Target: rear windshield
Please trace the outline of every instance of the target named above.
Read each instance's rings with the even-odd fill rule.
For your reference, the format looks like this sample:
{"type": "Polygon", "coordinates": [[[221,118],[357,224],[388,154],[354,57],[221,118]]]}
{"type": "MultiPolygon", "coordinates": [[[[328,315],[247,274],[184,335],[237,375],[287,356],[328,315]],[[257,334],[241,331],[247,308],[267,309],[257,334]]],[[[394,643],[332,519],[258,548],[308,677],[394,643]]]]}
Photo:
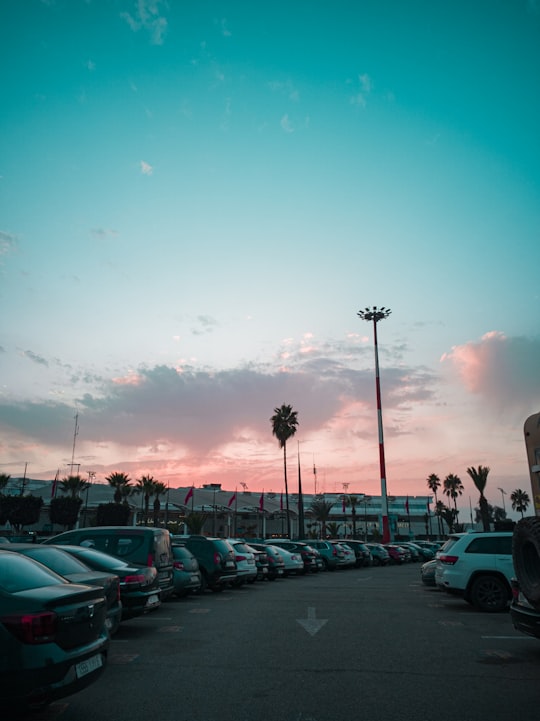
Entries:
{"type": "Polygon", "coordinates": [[[41,587],[54,585],[67,584],[67,581],[51,571],[30,559],[14,553],[6,553],[0,555],[0,589],[9,593],[13,593],[41,587]]]}
{"type": "Polygon", "coordinates": [[[88,573],[88,567],[83,563],[64,551],[55,548],[43,546],[43,547],[25,551],[23,554],[42,563],[53,571],[61,575],[88,573]]]}

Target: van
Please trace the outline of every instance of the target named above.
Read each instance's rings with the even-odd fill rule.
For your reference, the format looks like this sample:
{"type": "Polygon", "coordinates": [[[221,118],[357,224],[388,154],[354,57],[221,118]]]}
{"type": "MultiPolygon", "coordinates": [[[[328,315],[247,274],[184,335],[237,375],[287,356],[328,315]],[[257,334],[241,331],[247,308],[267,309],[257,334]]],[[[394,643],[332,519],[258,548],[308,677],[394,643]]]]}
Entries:
{"type": "Polygon", "coordinates": [[[173,559],[170,534],[168,530],[160,528],[127,526],[102,526],[83,528],[67,531],[45,540],[44,544],[63,544],[87,546],[136,564],[157,567],[162,600],[171,595],[174,589],[173,580],[173,559]]]}

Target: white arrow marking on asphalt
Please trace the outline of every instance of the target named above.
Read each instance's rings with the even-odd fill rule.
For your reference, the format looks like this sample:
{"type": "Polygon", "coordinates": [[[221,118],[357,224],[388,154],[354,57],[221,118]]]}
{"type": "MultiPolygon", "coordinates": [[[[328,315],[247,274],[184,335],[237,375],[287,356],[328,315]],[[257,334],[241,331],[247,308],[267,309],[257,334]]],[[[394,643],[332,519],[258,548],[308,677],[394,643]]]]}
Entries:
{"type": "Polygon", "coordinates": [[[327,619],[316,619],[315,607],[308,607],[307,612],[307,619],[297,619],[297,621],[312,637],[327,623],[327,619]]]}

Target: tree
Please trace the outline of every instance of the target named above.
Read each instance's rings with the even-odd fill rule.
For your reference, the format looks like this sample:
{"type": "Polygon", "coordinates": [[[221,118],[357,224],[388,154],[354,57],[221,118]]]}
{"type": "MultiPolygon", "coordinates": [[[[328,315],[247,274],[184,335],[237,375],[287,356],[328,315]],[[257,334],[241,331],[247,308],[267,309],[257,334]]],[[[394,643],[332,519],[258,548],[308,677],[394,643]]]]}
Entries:
{"type": "Polygon", "coordinates": [[[272,433],[278,439],[279,447],[283,449],[284,471],[284,477],[286,501],[287,527],[287,535],[291,539],[291,530],[289,504],[287,473],[286,442],[295,435],[298,424],[298,413],[292,410],[292,406],[284,404],[274,409],[274,414],[270,419],[272,426],[272,433]]]}
{"type": "Polygon", "coordinates": [[[326,527],[331,511],[335,504],[332,502],[321,499],[312,500],[309,510],[315,520],[321,523],[321,538],[326,539],[326,527]]]}
{"type": "Polygon", "coordinates": [[[457,497],[462,495],[464,488],[461,480],[456,474],[450,474],[444,479],[443,486],[443,493],[454,501],[454,511],[455,519],[456,521],[458,516],[457,503],[457,497]]]}
{"type": "Polygon", "coordinates": [[[352,526],[352,535],[353,539],[356,538],[356,509],[357,505],[362,501],[356,496],[352,495],[344,496],[344,502],[346,506],[351,508],[352,526]]]}
{"type": "Polygon", "coordinates": [[[144,475],[136,480],[136,492],[143,494],[144,500],[144,516],[143,521],[145,525],[148,523],[150,499],[154,494],[156,483],[152,475],[144,475]]]}
{"type": "Polygon", "coordinates": [[[328,523],[327,523],[326,527],[329,534],[332,538],[337,538],[339,535],[339,528],[341,527],[341,523],[333,521],[328,523]]]}
{"type": "Polygon", "coordinates": [[[107,526],[111,525],[118,526],[127,526],[130,514],[130,509],[127,504],[117,503],[109,503],[105,504],[100,504],[97,509],[96,518],[96,526],[107,526]]]}
{"type": "Polygon", "coordinates": [[[21,531],[24,526],[29,525],[33,525],[39,521],[41,509],[44,503],[42,498],[31,495],[17,496],[8,496],[0,495],[0,524],[10,523],[16,531],[21,531]]]}
{"type": "Polygon", "coordinates": [[[520,489],[516,489],[511,493],[510,497],[513,510],[521,513],[522,519],[527,509],[530,504],[530,498],[527,492],[520,489]]]}
{"type": "Polygon", "coordinates": [[[487,506],[489,506],[484,494],[484,490],[487,482],[487,478],[490,471],[490,467],[479,465],[478,468],[468,467],[467,471],[480,495],[479,501],[480,513],[483,529],[486,532],[490,530],[490,526],[487,506]]]}
{"type": "Polygon", "coordinates": [[[58,524],[63,526],[65,531],[73,528],[77,521],[82,503],[82,499],[74,496],[66,496],[64,497],[58,497],[51,499],[49,510],[49,517],[52,524],[58,524]]]}
{"type": "Polygon", "coordinates": [[[452,533],[454,528],[454,524],[456,520],[457,513],[456,510],[444,505],[440,501],[442,508],[440,511],[440,516],[446,523],[448,528],[448,532],[452,533]]]}
{"type": "Polygon", "coordinates": [[[127,502],[127,498],[131,495],[133,488],[131,485],[131,480],[127,474],[122,472],[114,472],[105,478],[111,486],[115,489],[114,498],[114,502],[117,503],[127,502]]]}
{"type": "Polygon", "coordinates": [[[0,493],[2,492],[9,482],[11,478],[10,474],[0,473],[0,493]]]}
{"type": "Polygon", "coordinates": [[[90,487],[90,483],[86,480],[82,479],[79,475],[70,475],[60,481],[59,488],[61,492],[69,496],[70,498],[75,499],[80,498],[81,494],[90,487]]]}
{"type": "Polygon", "coordinates": [[[202,531],[207,518],[207,514],[195,511],[194,511],[185,515],[185,524],[188,530],[192,534],[201,534],[202,531]]]}
{"type": "Polygon", "coordinates": [[[167,484],[157,481],[154,485],[154,495],[155,499],[153,505],[153,523],[156,528],[159,524],[159,514],[161,507],[159,496],[163,495],[167,493],[168,489],[167,484]]]}
{"type": "MultiPolygon", "coordinates": [[[[427,479],[427,484],[431,491],[433,492],[435,500],[435,510],[437,507],[438,502],[437,491],[441,485],[440,478],[435,474],[430,474],[427,479]]],[[[442,535],[442,525],[441,518],[440,514],[434,513],[437,517],[438,523],[438,527],[439,535],[442,535]]]]}

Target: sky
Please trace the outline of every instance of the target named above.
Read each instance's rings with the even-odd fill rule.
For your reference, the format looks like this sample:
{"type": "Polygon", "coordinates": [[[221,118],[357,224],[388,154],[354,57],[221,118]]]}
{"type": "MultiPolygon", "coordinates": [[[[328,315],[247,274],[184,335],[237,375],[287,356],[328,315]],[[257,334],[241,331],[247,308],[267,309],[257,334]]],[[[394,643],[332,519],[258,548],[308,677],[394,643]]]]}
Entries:
{"type": "Polygon", "coordinates": [[[524,419],[540,410],[540,0],[302,0],[253,3],[239,0],[0,0],[1,113],[0,125],[0,472],[48,480],[75,470],[101,479],[118,470],[135,479],[146,473],[174,487],[209,484],[277,492],[283,489],[283,455],[269,422],[275,408],[288,403],[298,414],[298,431],[287,445],[292,488],[300,459],[305,490],[379,494],[380,482],[373,326],[357,314],[373,304],[393,311],[377,327],[388,494],[428,494],[427,476],[457,474],[464,484],[463,507],[479,497],[466,468],[489,465],[488,502],[510,509],[509,494],[517,488],[530,491],[523,433],[524,419]]]}

